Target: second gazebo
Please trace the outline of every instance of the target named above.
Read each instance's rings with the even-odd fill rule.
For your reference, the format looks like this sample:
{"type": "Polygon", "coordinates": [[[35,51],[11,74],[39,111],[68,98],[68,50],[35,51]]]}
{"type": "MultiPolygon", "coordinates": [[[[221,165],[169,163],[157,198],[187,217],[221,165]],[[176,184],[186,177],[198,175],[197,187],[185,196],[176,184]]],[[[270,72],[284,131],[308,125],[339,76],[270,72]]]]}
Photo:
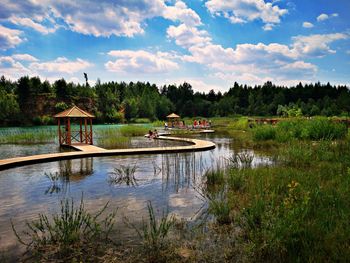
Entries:
{"type": "Polygon", "coordinates": [[[83,110],[76,106],[74,106],[53,116],[57,119],[58,123],[59,142],[61,146],[68,145],[72,145],[74,141],[77,143],[81,143],[91,145],[93,144],[92,121],[93,115],[83,110]],[[71,125],[71,119],[79,119],[79,130],[72,130],[71,125]]]}
{"type": "Polygon", "coordinates": [[[180,116],[174,113],[172,113],[167,116],[167,117],[169,125],[169,127],[178,127],[180,122],[180,116]]]}

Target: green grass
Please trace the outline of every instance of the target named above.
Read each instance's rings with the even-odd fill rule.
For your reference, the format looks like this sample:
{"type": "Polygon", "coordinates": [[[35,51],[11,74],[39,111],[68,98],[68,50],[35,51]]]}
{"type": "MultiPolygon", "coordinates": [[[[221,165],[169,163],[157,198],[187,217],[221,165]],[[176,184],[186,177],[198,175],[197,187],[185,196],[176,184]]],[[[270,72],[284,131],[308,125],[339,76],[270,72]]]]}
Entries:
{"type": "Polygon", "coordinates": [[[148,127],[137,125],[125,125],[120,128],[119,131],[122,136],[130,137],[137,136],[141,136],[147,134],[149,129],[148,127]]]}
{"type": "Polygon", "coordinates": [[[0,144],[28,144],[49,143],[54,142],[57,136],[57,130],[55,129],[31,128],[10,128],[8,129],[1,129],[0,132],[0,144]]]}
{"type": "Polygon", "coordinates": [[[267,262],[339,262],[346,261],[350,255],[349,243],[350,244],[348,219],[350,215],[349,193],[350,181],[349,171],[350,163],[350,143],[342,140],[335,143],[326,140],[319,143],[305,142],[295,142],[284,145],[275,153],[278,157],[280,164],[272,167],[267,167],[239,169],[233,168],[227,171],[224,177],[229,179],[216,190],[219,196],[218,201],[211,201],[209,210],[217,219],[217,223],[226,224],[234,213],[234,221],[241,230],[239,241],[242,250],[248,252],[245,256],[248,261],[267,262]],[[226,191],[227,197],[221,194],[226,191]],[[229,191],[224,190],[228,187],[229,191]]]}
{"type": "Polygon", "coordinates": [[[167,249],[168,243],[167,237],[168,237],[170,231],[173,227],[175,223],[174,217],[169,215],[163,211],[163,213],[160,218],[157,218],[155,213],[151,202],[149,201],[147,205],[148,213],[148,220],[142,220],[142,224],[141,229],[133,225],[132,226],[136,231],[138,235],[142,241],[143,248],[142,252],[147,256],[147,262],[162,262],[163,250],[167,249]]]}
{"type": "Polygon", "coordinates": [[[276,126],[266,125],[259,125],[253,128],[252,131],[253,137],[255,141],[275,140],[282,143],[297,139],[308,140],[329,140],[342,139],[347,136],[347,129],[345,125],[340,123],[337,123],[324,117],[319,117],[311,119],[299,119],[297,118],[289,120],[280,121],[276,126]]]}

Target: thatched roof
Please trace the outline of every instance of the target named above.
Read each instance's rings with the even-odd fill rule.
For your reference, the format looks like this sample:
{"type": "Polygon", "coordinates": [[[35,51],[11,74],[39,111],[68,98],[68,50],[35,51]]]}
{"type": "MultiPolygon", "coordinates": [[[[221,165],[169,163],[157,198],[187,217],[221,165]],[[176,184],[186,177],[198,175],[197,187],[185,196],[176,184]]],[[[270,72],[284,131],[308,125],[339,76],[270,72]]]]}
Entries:
{"type": "Polygon", "coordinates": [[[66,110],[55,115],[53,116],[56,118],[72,117],[77,118],[94,118],[95,116],[83,110],[76,106],[73,106],[73,107],[66,110]]]}
{"type": "Polygon", "coordinates": [[[180,118],[180,116],[174,113],[173,113],[169,115],[168,114],[167,118],[180,118]]]}

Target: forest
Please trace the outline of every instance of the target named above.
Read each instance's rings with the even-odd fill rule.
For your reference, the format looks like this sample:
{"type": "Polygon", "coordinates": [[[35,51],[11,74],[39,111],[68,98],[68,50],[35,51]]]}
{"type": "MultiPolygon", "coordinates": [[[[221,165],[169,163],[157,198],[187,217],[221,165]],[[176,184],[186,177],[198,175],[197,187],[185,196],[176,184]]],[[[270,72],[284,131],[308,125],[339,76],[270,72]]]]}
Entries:
{"type": "Polygon", "coordinates": [[[207,93],[195,92],[190,83],[185,82],[180,85],[169,85],[159,86],[145,82],[107,82],[103,83],[98,79],[95,85],[91,86],[87,83],[82,85],[68,82],[64,79],[57,80],[53,83],[42,80],[38,77],[23,76],[16,81],[12,81],[2,76],[0,80],[0,126],[44,125],[53,123],[52,115],[73,105],[77,105],[92,113],[96,116],[96,123],[117,123],[132,122],[138,119],[143,119],[151,121],[164,119],[169,113],[174,112],[184,117],[218,117],[244,115],[249,116],[313,116],[317,115],[330,116],[348,116],[350,111],[350,92],[347,86],[316,83],[312,84],[300,84],[290,87],[274,85],[270,80],[262,85],[249,86],[236,83],[225,93],[211,91],[207,93]]]}

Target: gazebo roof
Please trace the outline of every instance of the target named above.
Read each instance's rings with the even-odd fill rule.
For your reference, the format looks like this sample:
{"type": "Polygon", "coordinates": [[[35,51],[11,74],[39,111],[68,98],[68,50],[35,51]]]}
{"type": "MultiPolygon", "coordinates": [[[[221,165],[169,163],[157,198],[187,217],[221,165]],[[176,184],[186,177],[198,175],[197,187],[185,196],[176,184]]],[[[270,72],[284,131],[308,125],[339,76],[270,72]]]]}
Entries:
{"type": "Polygon", "coordinates": [[[167,118],[180,118],[180,116],[174,113],[173,113],[169,115],[168,114],[167,118]]]}
{"type": "Polygon", "coordinates": [[[56,118],[72,117],[77,118],[94,118],[95,116],[83,110],[76,106],[73,106],[73,107],[59,113],[53,116],[56,118]]]}

